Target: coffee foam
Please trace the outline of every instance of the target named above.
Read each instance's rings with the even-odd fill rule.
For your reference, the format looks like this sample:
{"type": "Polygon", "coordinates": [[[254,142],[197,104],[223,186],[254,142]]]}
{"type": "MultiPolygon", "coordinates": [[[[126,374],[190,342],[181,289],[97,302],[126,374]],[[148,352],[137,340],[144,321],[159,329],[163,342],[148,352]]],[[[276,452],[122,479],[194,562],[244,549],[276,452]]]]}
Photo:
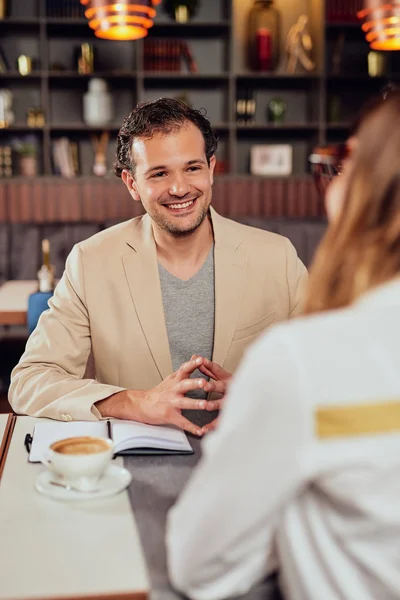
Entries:
{"type": "Polygon", "coordinates": [[[84,455],[104,452],[110,449],[109,443],[105,439],[88,436],[83,436],[79,437],[75,437],[69,438],[55,442],[50,446],[52,450],[61,454],[78,455],[84,455]]]}

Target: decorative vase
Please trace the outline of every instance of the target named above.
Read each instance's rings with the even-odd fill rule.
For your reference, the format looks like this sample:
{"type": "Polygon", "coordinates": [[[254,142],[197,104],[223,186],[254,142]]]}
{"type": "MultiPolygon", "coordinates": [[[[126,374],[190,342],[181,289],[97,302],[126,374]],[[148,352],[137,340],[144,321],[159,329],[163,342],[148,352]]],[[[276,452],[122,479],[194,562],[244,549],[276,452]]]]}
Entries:
{"type": "Polygon", "coordinates": [[[106,125],[111,121],[113,111],[111,94],[108,91],[107,83],[102,79],[94,78],[90,80],[88,92],[84,94],[83,103],[83,118],[85,123],[90,126],[99,127],[106,125]]]}
{"type": "Polygon", "coordinates": [[[37,156],[25,156],[21,155],[19,159],[20,175],[26,177],[35,177],[37,174],[37,156]]]}
{"type": "Polygon", "coordinates": [[[280,40],[280,15],[277,9],[273,5],[273,0],[255,0],[248,17],[247,34],[248,62],[250,69],[258,71],[270,71],[275,69],[278,63],[279,58],[280,40]]]}
{"type": "Polygon", "coordinates": [[[268,122],[277,125],[281,124],[284,122],[286,110],[286,103],[280,98],[274,98],[268,103],[267,110],[267,118],[268,122]]]}

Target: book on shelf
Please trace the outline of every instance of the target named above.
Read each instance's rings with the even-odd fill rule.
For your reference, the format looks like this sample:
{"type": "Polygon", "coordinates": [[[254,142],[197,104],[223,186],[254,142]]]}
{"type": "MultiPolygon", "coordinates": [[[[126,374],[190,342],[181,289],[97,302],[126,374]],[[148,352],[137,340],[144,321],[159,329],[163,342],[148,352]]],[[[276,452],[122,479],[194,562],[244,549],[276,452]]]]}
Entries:
{"type": "Polygon", "coordinates": [[[46,0],[46,13],[47,17],[54,18],[79,18],[84,17],[85,7],[77,0],[46,0]]]}
{"type": "Polygon", "coordinates": [[[110,435],[114,444],[114,454],[119,455],[168,454],[192,454],[193,450],[184,432],[174,426],[158,425],[150,425],[134,421],[118,420],[112,419],[108,421],[77,421],[73,422],[43,421],[36,424],[34,428],[29,458],[29,462],[40,462],[50,445],[56,441],[78,436],[88,436],[101,437],[107,439],[110,435]],[[110,422],[110,430],[107,426],[110,422]]]}
{"type": "Polygon", "coordinates": [[[9,145],[2,145],[0,148],[0,176],[1,178],[5,177],[9,177],[13,176],[14,172],[13,157],[12,147],[9,145]]]}
{"type": "Polygon", "coordinates": [[[362,10],[364,8],[364,4],[363,0],[327,0],[326,7],[326,16],[328,22],[360,22],[357,16],[357,12],[362,10]]]}
{"type": "Polygon", "coordinates": [[[198,68],[192,52],[187,42],[181,40],[159,39],[145,38],[144,43],[144,71],[173,72],[181,72],[184,63],[190,73],[198,73],[198,68]]]}
{"type": "Polygon", "coordinates": [[[59,175],[68,178],[72,178],[79,175],[79,150],[77,142],[71,141],[67,137],[63,137],[52,142],[52,150],[53,170],[55,175],[59,175]]]}
{"type": "Polygon", "coordinates": [[[254,92],[251,90],[246,89],[244,90],[240,90],[238,96],[236,103],[236,124],[240,126],[243,125],[253,125],[255,117],[256,109],[256,98],[254,92]]]}

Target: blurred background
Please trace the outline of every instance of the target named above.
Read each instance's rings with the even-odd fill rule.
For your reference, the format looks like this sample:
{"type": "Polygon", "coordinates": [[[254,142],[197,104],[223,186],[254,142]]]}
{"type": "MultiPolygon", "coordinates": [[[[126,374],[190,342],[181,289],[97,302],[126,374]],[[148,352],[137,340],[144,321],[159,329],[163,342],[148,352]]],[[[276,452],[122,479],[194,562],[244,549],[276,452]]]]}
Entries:
{"type": "Polygon", "coordinates": [[[140,214],[140,207],[133,203],[122,182],[111,173],[116,136],[125,116],[139,102],[167,96],[181,99],[192,107],[204,110],[220,137],[213,204],[218,212],[234,219],[288,236],[307,266],[326,227],[324,205],[313,178],[309,156],[318,148],[343,143],[361,106],[389,82],[395,83],[400,75],[400,52],[371,49],[357,15],[364,5],[356,0],[135,0],[142,18],[133,17],[126,0],[113,5],[101,0],[0,0],[0,411],[8,409],[6,398],[10,372],[22,353],[28,334],[26,309],[27,296],[37,288],[37,273],[43,261],[42,240],[48,238],[56,279],[62,276],[65,259],[74,244],[111,225],[140,214]],[[21,282],[19,287],[9,287],[10,282],[21,282]]]}

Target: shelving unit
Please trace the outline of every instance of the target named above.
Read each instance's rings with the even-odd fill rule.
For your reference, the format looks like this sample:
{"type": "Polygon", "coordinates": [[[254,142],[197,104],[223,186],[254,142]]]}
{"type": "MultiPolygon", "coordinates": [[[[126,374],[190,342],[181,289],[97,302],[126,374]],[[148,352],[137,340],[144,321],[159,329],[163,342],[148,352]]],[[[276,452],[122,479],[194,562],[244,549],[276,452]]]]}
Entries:
{"type": "MultiPolygon", "coordinates": [[[[245,19],[254,0],[203,0],[195,18],[186,24],[179,24],[169,19],[160,5],[154,27],[150,30],[149,39],[181,39],[188,42],[199,69],[199,73],[144,71],[144,40],[123,43],[96,39],[85,18],[63,18],[46,16],[46,1],[9,0],[11,12],[8,18],[0,22],[0,46],[11,68],[8,72],[0,74],[0,86],[10,88],[14,95],[15,125],[0,131],[0,144],[10,143],[16,135],[34,135],[40,148],[42,176],[52,175],[51,149],[53,140],[64,134],[79,143],[82,176],[91,176],[91,133],[98,133],[100,129],[86,126],[82,119],[82,99],[91,77],[101,77],[107,81],[115,103],[115,115],[112,123],[102,129],[110,132],[113,141],[125,116],[137,102],[154,99],[163,95],[176,96],[185,91],[194,107],[205,109],[220,138],[219,160],[226,168],[220,176],[249,174],[249,155],[252,144],[287,143],[293,145],[293,177],[306,176],[308,172],[308,156],[314,145],[345,139],[355,113],[367,97],[379,91],[388,79],[400,80],[400,60],[392,55],[387,76],[372,78],[367,73],[366,56],[368,48],[358,22],[332,23],[326,21],[324,2],[317,0],[274,0],[282,18],[282,59],[276,73],[248,72],[245,57],[245,19]],[[309,14],[311,33],[315,46],[316,70],[310,73],[300,72],[292,75],[285,72],[284,42],[289,28],[304,13],[309,14]],[[74,64],[74,47],[86,41],[93,43],[97,53],[97,72],[89,75],[79,75],[74,64]],[[246,93],[256,98],[256,110],[252,124],[246,125],[236,123],[236,101],[246,93]],[[280,126],[269,123],[266,114],[267,103],[274,97],[281,97],[287,104],[286,119],[280,126]],[[15,69],[16,59],[21,53],[37,58],[38,70],[24,77],[15,69]],[[31,106],[41,106],[45,112],[46,122],[45,127],[29,128],[26,124],[26,111],[31,106]],[[332,73],[332,58],[339,36],[344,36],[342,71],[332,73]],[[52,70],[52,64],[64,63],[65,71],[52,70]],[[352,61],[347,61],[347,45],[351,51],[352,61]],[[347,70],[354,66],[354,75],[347,70]]],[[[110,142],[108,160],[111,165],[114,144],[110,142]]]]}

